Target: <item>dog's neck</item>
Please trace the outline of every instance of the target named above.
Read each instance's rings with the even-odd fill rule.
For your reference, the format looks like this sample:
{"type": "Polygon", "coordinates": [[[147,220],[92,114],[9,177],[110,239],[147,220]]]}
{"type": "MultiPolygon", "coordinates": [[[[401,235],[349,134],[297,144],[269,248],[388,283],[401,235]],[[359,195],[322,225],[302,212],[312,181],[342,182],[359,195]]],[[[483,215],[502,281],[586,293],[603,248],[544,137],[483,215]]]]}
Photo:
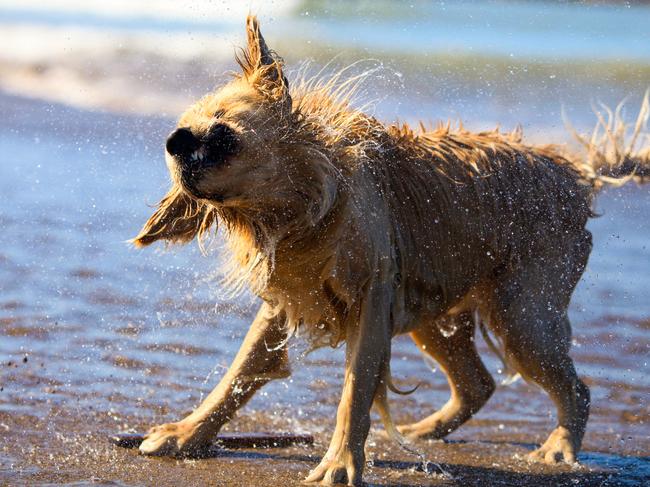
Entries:
{"type": "MultiPolygon", "coordinates": [[[[284,267],[287,262],[293,259],[300,259],[300,255],[306,251],[315,247],[313,243],[327,223],[327,216],[314,222],[305,213],[293,214],[286,209],[268,208],[261,210],[230,208],[218,208],[220,223],[225,227],[227,244],[232,254],[232,263],[226,270],[225,283],[234,290],[247,286],[257,295],[263,293],[277,268],[284,267]],[[283,263],[277,263],[278,258],[283,263]]],[[[300,208],[306,213],[307,207],[300,208]]]]}

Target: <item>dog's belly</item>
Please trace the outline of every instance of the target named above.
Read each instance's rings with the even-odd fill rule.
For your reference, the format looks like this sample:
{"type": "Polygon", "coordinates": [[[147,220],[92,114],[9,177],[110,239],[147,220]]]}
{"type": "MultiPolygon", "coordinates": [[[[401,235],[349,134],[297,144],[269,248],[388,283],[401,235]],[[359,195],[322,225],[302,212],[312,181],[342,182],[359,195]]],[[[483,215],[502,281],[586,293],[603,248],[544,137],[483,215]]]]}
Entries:
{"type": "MultiPolygon", "coordinates": [[[[439,287],[435,287],[430,290],[418,292],[413,292],[402,300],[397,299],[393,313],[393,335],[408,333],[419,327],[422,323],[434,321],[446,313],[469,309],[476,309],[479,305],[481,297],[478,291],[478,286],[473,285],[469,281],[465,289],[454,294],[445,296],[439,287]]],[[[402,294],[398,292],[398,297],[402,294]]]]}

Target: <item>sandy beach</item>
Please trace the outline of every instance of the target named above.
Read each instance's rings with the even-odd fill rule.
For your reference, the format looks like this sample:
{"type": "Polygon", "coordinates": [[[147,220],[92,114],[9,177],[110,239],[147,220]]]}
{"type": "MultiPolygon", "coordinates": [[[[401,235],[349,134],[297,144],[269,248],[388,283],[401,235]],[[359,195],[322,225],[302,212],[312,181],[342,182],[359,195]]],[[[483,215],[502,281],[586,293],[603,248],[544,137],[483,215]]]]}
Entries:
{"type": "MultiPolygon", "coordinates": [[[[16,41],[38,28],[64,46],[43,60],[23,49],[0,51],[0,316],[0,485],[298,485],[324,454],[331,434],[343,375],[343,350],[322,349],[305,356],[308,345],[298,337],[290,343],[293,376],[267,385],[225,429],[230,432],[265,431],[315,434],[316,445],[264,450],[226,450],[215,447],[204,459],[148,458],[110,444],[107,437],[118,432],[142,432],[154,424],[176,420],[191,411],[214,386],[236,352],[259,303],[249,295],[231,299],[219,289],[219,238],[206,256],[193,244],[180,248],[135,250],[126,243],[138,230],[168,185],[162,144],[182,109],[233,70],[232,49],[243,40],[229,24],[216,34],[191,16],[179,28],[143,28],[131,18],[132,27],[102,27],[102,13],[93,13],[95,38],[86,51],[66,48],[60,33],[83,28],[49,22],[52,11],[36,14],[0,4],[4,25],[16,41]],[[184,37],[191,26],[203,50],[189,57],[186,49],[154,49],[156,39],[184,37]],[[216,39],[222,41],[214,52],[204,46],[216,39]]],[[[444,441],[417,441],[421,457],[404,451],[381,437],[381,425],[375,416],[368,444],[368,465],[364,479],[370,485],[494,485],[641,486],[650,480],[650,381],[648,371],[650,320],[649,188],[630,185],[600,193],[589,228],[594,235],[594,251],[570,307],[574,336],[572,353],[578,370],[592,391],[592,411],[578,467],[529,464],[524,458],[554,428],[554,406],[541,390],[522,381],[500,386],[488,404],[470,421],[444,441]]],[[[374,51],[362,42],[373,42],[372,29],[342,47],[336,41],[351,20],[307,5],[294,19],[289,12],[269,21],[270,40],[278,39],[277,51],[287,52],[293,42],[279,39],[281,28],[295,21],[297,38],[309,34],[308,10],[320,26],[319,46],[297,48],[285,56],[294,65],[307,56],[317,68],[338,54],[342,65],[365,53],[379,58],[377,75],[363,95],[381,120],[464,118],[472,129],[491,128],[498,120],[508,128],[521,121],[528,141],[566,143],[570,139],[562,124],[562,107],[581,131],[593,124],[590,101],[618,102],[627,94],[630,119],[649,81],[650,65],[628,39],[630,58],[618,59],[603,42],[600,63],[581,53],[578,41],[568,62],[549,45],[547,58],[531,49],[510,61],[495,48],[490,52],[465,52],[464,57],[432,51],[430,60],[413,62],[414,51],[396,56],[384,44],[374,51]]],[[[424,361],[407,336],[395,339],[392,367],[397,385],[403,388],[424,382],[416,394],[390,397],[394,416],[401,423],[428,415],[447,401],[448,389],[443,373],[424,361]]],[[[505,379],[499,363],[479,336],[478,348],[498,383],[505,379]]],[[[610,18],[629,21],[627,12],[611,11],[610,18]]],[[[603,12],[590,10],[594,23],[603,12]]]]}
{"type": "MultiPolygon", "coordinates": [[[[11,128],[4,124],[0,143],[3,153],[33,144],[20,166],[2,165],[2,191],[16,207],[3,206],[2,262],[0,402],[0,480],[9,484],[33,483],[116,482],[122,485],[163,484],[265,485],[264,477],[295,485],[317,462],[331,432],[342,374],[342,351],[325,349],[303,358],[305,347],[298,339],[292,346],[294,376],[266,387],[227,429],[231,431],[281,431],[314,433],[316,446],[264,451],[215,451],[211,458],[196,460],[149,459],[110,445],[107,436],[120,431],[144,431],[151,424],[175,419],[196,405],[225,369],[254,314],[254,301],[223,302],[207,276],[219,263],[217,255],[203,257],[194,246],[163,252],[133,251],[125,243],[148,213],[147,205],[166,183],[155,140],[172,121],[92,113],[21,98],[2,96],[3,105],[13,114],[11,128]],[[57,129],[62,119],[69,120],[65,135],[57,129]],[[55,149],[63,137],[68,150],[55,149]]],[[[522,459],[553,425],[551,404],[539,389],[521,382],[500,388],[486,408],[445,442],[420,442],[425,461],[438,463],[425,475],[420,460],[372,434],[369,449],[376,465],[369,469],[368,481],[377,485],[486,485],[486,478],[507,485],[641,485],[649,469],[647,353],[648,305],[642,298],[646,274],[635,272],[647,251],[649,194],[642,188],[631,187],[602,195],[597,208],[606,215],[591,222],[597,243],[589,268],[574,300],[574,356],[593,393],[592,415],[579,470],[531,465],[522,459]]],[[[447,400],[446,382],[440,371],[432,373],[407,338],[397,338],[392,367],[401,387],[426,380],[420,391],[405,399],[394,398],[395,415],[399,421],[414,420],[447,400]]],[[[480,347],[497,378],[499,365],[481,342],[480,347]]]]}

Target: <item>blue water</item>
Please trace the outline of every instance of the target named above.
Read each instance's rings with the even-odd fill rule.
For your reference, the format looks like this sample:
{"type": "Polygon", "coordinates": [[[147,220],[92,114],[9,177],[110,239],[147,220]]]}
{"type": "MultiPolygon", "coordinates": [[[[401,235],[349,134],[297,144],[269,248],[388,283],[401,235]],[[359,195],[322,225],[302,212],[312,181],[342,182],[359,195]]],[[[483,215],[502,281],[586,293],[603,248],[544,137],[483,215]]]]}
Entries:
{"type": "MultiPolygon", "coordinates": [[[[625,4],[607,5],[590,5],[560,2],[499,2],[495,1],[449,2],[383,2],[297,2],[292,14],[274,16],[272,6],[258,5],[267,35],[272,39],[279,36],[296,37],[299,41],[317,43],[331,47],[339,46],[366,49],[370,53],[379,51],[413,53],[425,55],[436,53],[454,54],[461,53],[553,62],[576,59],[592,61],[614,61],[650,63],[650,6],[625,4]]],[[[92,1],[81,5],[76,10],[56,9],[45,3],[37,8],[25,8],[18,2],[0,5],[0,25],[22,24],[55,27],[82,27],[102,31],[146,32],[150,31],[181,34],[220,34],[238,32],[241,24],[230,17],[220,18],[218,12],[228,7],[229,2],[194,2],[177,7],[183,10],[183,16],[175,16],[156,10],[156,1],[150,1],[148,11],[137,10],[133,13],[108,14],[94,8],[92,1]]]]}
{"type": "Polygon", "coordinates": [[[229,30],[233,27],[231,23],[215,20],[210,21],[173,18],[163,18],[155,16],[155,2],[151,2],[153,6],[152,11],[153,15],[139,14],[128,16],[113,16],[86,10],[81,4],[78,11],[60,10],[51,9],[46,3],[39,9],[21,8],[18,1],[16,6],[0,7],[0,24],[27,24],[66,28],[73,27],[82,27],[96,30],[141,32],[154,31],[172,33],[205,32],[212,33],[221,33],[229,30]]]}
{"type": "Polygon", "coordinates": [[[554,61],[570,59],[650,61],[650,33],[647,27],[650,20],[650,6],[588,6],[577,3],[551,2],[414,2],[414,6],[399,2],[378,2],[384,4],[385,10],[381,16],[374,14],[377,3],[355,10],[354,3],[345,9],[346,16],[315,15],[313,25],[317,37],[324,38],[330,43],[351,43],[373,50],[397,51],[402,50],[426,54],[431,52],[484,54],[504,57],[554,61]]]}

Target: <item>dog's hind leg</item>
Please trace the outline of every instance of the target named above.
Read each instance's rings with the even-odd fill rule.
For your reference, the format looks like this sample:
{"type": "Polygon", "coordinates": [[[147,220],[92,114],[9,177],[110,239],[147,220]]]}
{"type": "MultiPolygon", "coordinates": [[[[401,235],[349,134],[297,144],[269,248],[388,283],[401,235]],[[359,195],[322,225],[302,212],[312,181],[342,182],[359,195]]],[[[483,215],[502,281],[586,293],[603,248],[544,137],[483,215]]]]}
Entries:
{"type": "Polygon", "coordinates": [[[584,269],[591,246],[590,233],[586,233],[567,247],[554,249],[547,253],[530,259],[497,286],[490,326],[502,339],[508,361],[524,378],[541,386],[555,403],[558,415],[558,425],[541,447],[530,455],[531,459],[553,464],[562,461],[573,463],[580,448],[589,413],[590,398],[589,389],[578,377],[572,360],[569,355],[571,328],[567,315],[567,310],[571,294],[584,269]]]}
{"type": "Polygon", "coordinates": [[[577,377],[573,362],[568,353],[570,338],[570,325],[566,314],[555,316],[538,314],[534,317],[519,317],[512,326],[516,331],[509,330],[504,336],[505,350],[509,362],[525,379],[535,382],[545,390],[556,405],[558,414],[558,425],[542,446],[531,454],[529,458],[549,463],[557,463],[563,460],[568,463],[574,463],[584,434],[589,412],[590,396],[588,387],[577,377]]]}
{"type": "Polygon", "coordinates": [[[290,374],[286,344],[286,331],[284,315],[275,315],[268,305],[264,304],[259,311],[247,334],[241,347],[229,369],[218,385],[206,398],[197,409],[180,421],[156,426],[149,431],[140,447],[140,453],[152,455],[167,455],[190,454],[197,452],[212,442],[223,425],[232,419],[237,410],[245,404],[261,386],[276,378],[286,377],[290,374]]]}
{"type": "Polygon", "coordinates": [[[434,322],[422,326],[411,333],[412,338],[422,352],[436,360],[446,375],[451,389],[451,397],[442,408],[428,417],[414,424],[399,426],[398,430],[408,438],[441,438],[449,434],[465,422],[485,404],[492,394],[495,388],[494,380],[485,367],[476,350],[473,338],[475,326],[470,312],[462,312],[454,315],[447,315],[434,322]]]}

